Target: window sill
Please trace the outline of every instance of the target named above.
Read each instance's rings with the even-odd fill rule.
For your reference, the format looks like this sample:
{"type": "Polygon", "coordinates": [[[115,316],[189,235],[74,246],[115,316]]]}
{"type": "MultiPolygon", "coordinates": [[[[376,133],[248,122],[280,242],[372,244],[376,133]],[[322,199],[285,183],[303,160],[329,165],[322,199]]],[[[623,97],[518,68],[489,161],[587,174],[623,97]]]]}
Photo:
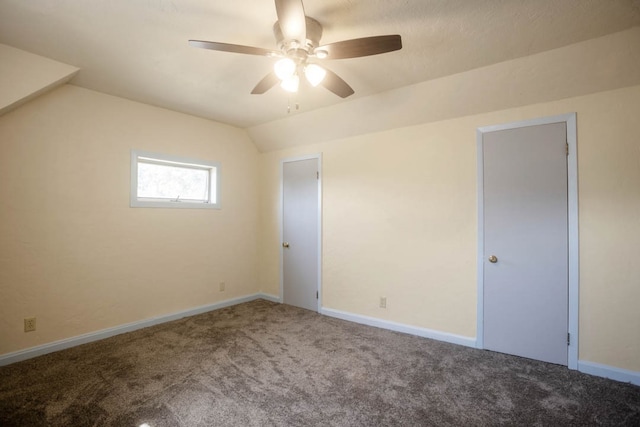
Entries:
{"type": "Polygon", "coordinates": [[[172,202],[152,201],[148,201],[130,200],[130,207],[135,208],[159,208],[182,209],[220,209],[220,204],[205,203],[183,202],[172,202]]]}

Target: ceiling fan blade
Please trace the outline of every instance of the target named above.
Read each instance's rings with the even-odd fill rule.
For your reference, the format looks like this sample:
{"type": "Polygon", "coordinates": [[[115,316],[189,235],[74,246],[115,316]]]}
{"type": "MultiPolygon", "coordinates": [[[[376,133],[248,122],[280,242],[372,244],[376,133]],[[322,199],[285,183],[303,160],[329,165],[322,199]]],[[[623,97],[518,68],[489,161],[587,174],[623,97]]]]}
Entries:
{"type": "Polygon", "coordinates": [[[278,51],[255,47],[223,43],[197,40],[189,40],[189,44],[194,47],[219,51],[264,56],[279,56],[282,54],[278,51]]]}
{"type": "Polygon", "coordinates": [[[384,35],[382,36],[376,36],[347,40],[328,44],[317,48],[316,51],[327,51],[327,59],[343,59],[367,56],[385,53],[402,49],[401,35],[384,35]]]}
{"type": "Polygon", "coordinates": [[[354,94],[354,90],[341,78],[333,72],[325,68],[326,72],[327,72],[325,77],[321,83],[325,88],[342,98],[345,98],[353,94],[354,94]]]}
{"type": "Polygon", "coordinates": [[[263,94],[274,86],[281,80],[276,76],[275,72],[271,72],[265,76],[254,88],[250,94],[263,94]]]}
{"type": "Polygon", "coordinates": [[[296,40],[303,45],[306,43],[306,21],[303,3],[301,0],[275,0],[275,6],[279,24],[285,41],[292,40],[296,40]]]}

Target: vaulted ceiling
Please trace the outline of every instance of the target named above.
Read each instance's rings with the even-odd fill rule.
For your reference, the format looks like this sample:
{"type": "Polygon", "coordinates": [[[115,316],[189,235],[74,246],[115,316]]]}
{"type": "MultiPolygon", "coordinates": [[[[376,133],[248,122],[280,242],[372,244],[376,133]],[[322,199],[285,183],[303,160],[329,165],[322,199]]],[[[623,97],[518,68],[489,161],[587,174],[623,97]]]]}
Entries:
{"type": "Polygon", "coordinates": [[[242,127],[248,128],[356,99],[592,39],[640,25],[640,0],[304,0],[305,13],[319,21],[324,29],[322,43],[383,34],[401,34],[403,42],[402,50],[381,55],[323,62],[327,67],[338,74],[354,88],[355,94],[344,100],[322,88],[302,87],[298,95],[291,95],[277,86],[262,95],[250,95],[252,88],[273,66],[275,58],[211,51],[190,47],[186,40],[199,39],[276,49],[272,28],[277,14],[272,0],[207,1],[203,0],[111,0],[1,0],[0,5],[0,42],[80,68],[71,83],[86,88],[242,127]]]}

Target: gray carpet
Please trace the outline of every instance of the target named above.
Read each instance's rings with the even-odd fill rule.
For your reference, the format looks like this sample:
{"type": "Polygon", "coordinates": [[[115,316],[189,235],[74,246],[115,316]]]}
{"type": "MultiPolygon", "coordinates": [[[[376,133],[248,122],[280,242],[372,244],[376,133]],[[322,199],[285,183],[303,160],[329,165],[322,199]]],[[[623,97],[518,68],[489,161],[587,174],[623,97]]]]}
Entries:
{"type": "Polygon", "coordinates": [[[293,307],[260,300],[136,331],[0,368],[0,426],[139,426],[144,423],[152,427],[177,426],[437,426],[524,425],[528,426],[605,425],[640,426],[640,387],[585,375],[562,367],[501,354],[453,345],[337,320],[293,307]]]}

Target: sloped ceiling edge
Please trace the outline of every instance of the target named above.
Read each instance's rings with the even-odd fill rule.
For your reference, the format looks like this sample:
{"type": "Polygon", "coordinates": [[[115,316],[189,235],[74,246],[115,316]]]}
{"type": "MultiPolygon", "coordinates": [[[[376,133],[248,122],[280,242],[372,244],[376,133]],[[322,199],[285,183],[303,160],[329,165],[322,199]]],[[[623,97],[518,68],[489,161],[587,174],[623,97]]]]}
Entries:
{"type": "Polygon", "coordinates": [[[248,128],[248,132],[260,152],[267,152],[408,126],[551,101],[631,86],[640,85],[640,26],[628,30],[526,57],[508,61],[473,70],[400,88],[309,112],[294,114],[287,118],[248,128]]]}
{"type": "Polygon", "coordinates": [[[79,68],[2,44],[0,44],[0,116],[33,99],[67,82],[77,74],[79,68]]]}

